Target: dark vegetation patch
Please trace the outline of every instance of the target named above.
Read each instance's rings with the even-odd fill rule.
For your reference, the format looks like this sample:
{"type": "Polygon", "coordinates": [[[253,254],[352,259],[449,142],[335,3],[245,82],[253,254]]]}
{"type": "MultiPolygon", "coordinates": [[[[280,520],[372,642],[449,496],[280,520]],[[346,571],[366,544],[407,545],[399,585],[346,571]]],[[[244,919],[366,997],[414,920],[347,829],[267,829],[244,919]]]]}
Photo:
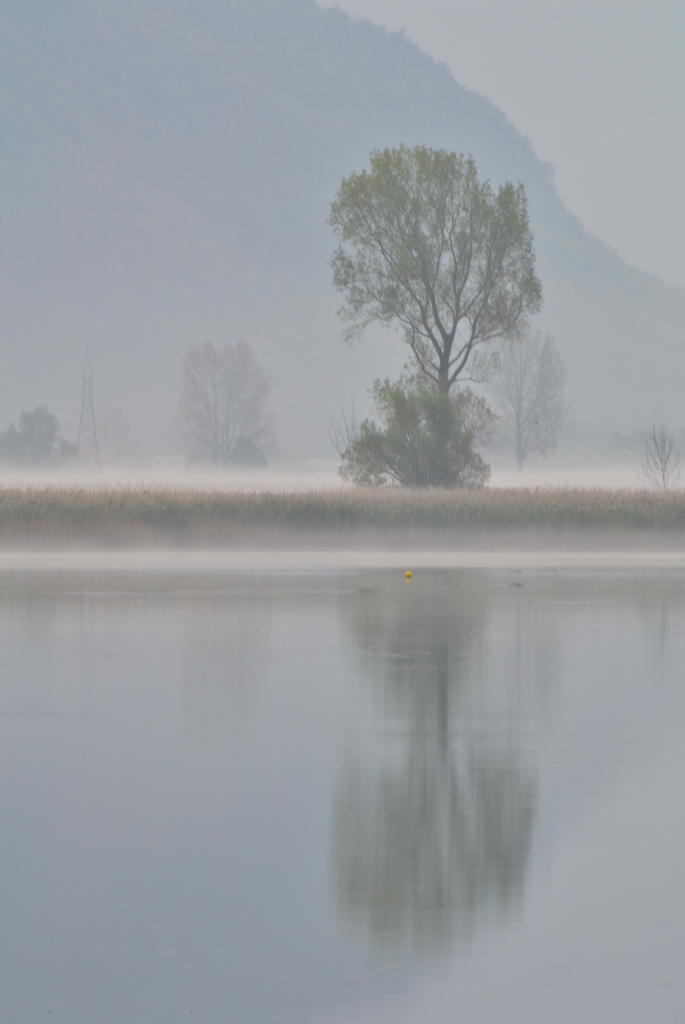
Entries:
{"type": "Polygon", "coordinates": [[[685,542],[685,491],[658,493],[643,491],[583,489],[481,489],[470,491],[417,491],[401,488],[371,489],[358,488],[299,493],[245,493],[175,489],[49,487],[0,489],[0,542],[4,547],[107,546],[125,547],[158,546],[227,547],[308,545],[342,547],[415,543],[424,546],[453,547],[509,540],[535,546],[561,540],[576,545],[586,538],[595,546],[610,537],[620,546],[622,539],[653,537],[685,542]]]}

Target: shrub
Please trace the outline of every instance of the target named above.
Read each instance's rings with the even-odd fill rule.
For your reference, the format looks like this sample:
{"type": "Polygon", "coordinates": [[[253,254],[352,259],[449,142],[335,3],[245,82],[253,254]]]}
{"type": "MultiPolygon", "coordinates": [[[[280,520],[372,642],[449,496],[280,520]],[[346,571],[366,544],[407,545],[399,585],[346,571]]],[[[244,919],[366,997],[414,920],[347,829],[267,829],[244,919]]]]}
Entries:
{"type": "Polygon", "coordinates": [[[489,476],[489,468],[475,449],[476,438],[489,418],[488,408],[467,389],[449,395],[442,393],[418,376],[404,376],[397,382],[377,381],[372,390],[375,404],[383,423],[382,427],[367,419],[354,432],[342,455],[341,476],[357,484],[374,486],[397,484],[417,488],[482,488],[489,476]]]}
{"type": "Polygon", "coordinates": [[[263,466],[267,465],[267,458],[263,451],[256,445],[252,439],[244,435],[240,435],[237,439],[233,447],[231,455],[231,462],[237,465],[250,466],[263,466]]]}
{"type": "Polygon", "coordinates": [[[76,446],[59,437],[59,424],[57,418],[44,406],[40,406],[31,411],[23,411],[20,416],[18,429],[13,423],[0,434],[0,461],[18,464],[42,464],[53,463],[76,455],[76,446]]]}

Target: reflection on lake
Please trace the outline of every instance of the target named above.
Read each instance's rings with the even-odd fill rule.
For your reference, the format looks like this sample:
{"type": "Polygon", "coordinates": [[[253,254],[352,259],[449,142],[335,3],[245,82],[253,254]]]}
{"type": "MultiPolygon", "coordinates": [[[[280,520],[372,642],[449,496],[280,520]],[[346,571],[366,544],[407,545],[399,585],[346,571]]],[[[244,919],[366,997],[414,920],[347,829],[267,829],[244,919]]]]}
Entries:
{"type": "Polygon", "coordinates": [[[166,573],[10,572],[0,573],[0,901],[3,916],[0,1024],[48,1019],[78,1024],[188,1020],[253,1024],[437,1024],[446,1020],[667,1024],[682,1015],[683,889],[685,573],[511,572],[461,570],[417,572],[409,584],[394,570],[343,573],[166,573]]]}
{"type": "Polygon", "coordinates": [[[523,892],[536,798],[535,766],[529,748],[536,733],[539,690],[547,684],[549,669],[545,657],[523,661],[521,602],[501,615],[493,606],[484,576],[472,576],[466,588],[458,574],[418,579],[402,590],[393,580],[346,601],[345,618],[360,653],[362,683],[369,699],[364,728],[351,744],[336,794],[332,851],[334,878],[341,908],[376,940],[386,943],[408,940],[414,948],[445,946],[452,936],[468,937],[480,918],[493,911],[514,911],[523,892]]]}

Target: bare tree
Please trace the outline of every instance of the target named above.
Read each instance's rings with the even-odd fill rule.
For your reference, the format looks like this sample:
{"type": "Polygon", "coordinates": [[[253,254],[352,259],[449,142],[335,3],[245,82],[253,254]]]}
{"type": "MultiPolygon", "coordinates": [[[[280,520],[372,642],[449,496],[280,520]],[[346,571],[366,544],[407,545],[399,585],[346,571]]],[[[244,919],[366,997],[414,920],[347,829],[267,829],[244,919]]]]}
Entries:
{"type": "Polygon", "coordinates": [[[668,431],[665,425],[653,425],[649,433],[643,457],[641,469],[642,475],[649,484],[657,489],[665,492],[672,486],[678,482],[680,475],[680,454],[676,447],[675,439],[672,433],[668,431]]]}
{"type": "Polygon", "coordinates": [[[353,406],[349,415],[342,409],[339,417],[332,417],[328,423],[328,433],[331,443],[341,458],[358,436],[359,431],[354,410],[353,406]]]}
{"type": "Polygon", "coordinates": [[[519,470],[522,470],[526,458],[536,452],[548,452],[556,449],[563,423],[563,391],[566,373],[563,362],[549,334],[543,339],[539,331],[534,335],[526,332],[520,336],[508,340],[492,362],[490,373],[490,381],[500,417],[500,431],[506,443],[514,449],[519,470]]]}
{"type": "Polygon", "coordinates": [[[257,456],[262,446],[269,443],[271,432],[270,418],[265,408],[270,388],[268,378],[248,344],[242,340],[233,346],[225,344],[219,348],[208,342],[192,347],[184,358],[181,414],[187,425],[193,457],[209,459],[217,465],[236,461],[238,452],[248,448],[255,452],[254,461],[264,461],[257,456]]]}

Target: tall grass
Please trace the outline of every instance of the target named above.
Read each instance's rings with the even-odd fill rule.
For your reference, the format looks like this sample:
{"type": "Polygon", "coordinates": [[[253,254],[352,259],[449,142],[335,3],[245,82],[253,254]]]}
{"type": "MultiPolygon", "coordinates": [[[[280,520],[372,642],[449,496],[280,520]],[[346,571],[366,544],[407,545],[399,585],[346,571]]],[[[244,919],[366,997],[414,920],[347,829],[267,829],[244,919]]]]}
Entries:
{"type": "Polygon", "coordinates": [[[447,532],[460,529],[495,530],[523,529],[677,531],[685,530],[685,490],[660,494],[646,491],[581,489],[484,489],[473,491],[415,491],[403,489],[354,489],[296,493],[233,493],[144,487],[100,489],[53,487],[0,489],[0,539],[6,544],[18,539],[90,541],[109,537],[123,541],[153,534],[173,540],[188,537],[199,541],[204,536],[217,543],[250,531],[319,531],[349,534],[355,531],[412,530],[447,532]]]}

